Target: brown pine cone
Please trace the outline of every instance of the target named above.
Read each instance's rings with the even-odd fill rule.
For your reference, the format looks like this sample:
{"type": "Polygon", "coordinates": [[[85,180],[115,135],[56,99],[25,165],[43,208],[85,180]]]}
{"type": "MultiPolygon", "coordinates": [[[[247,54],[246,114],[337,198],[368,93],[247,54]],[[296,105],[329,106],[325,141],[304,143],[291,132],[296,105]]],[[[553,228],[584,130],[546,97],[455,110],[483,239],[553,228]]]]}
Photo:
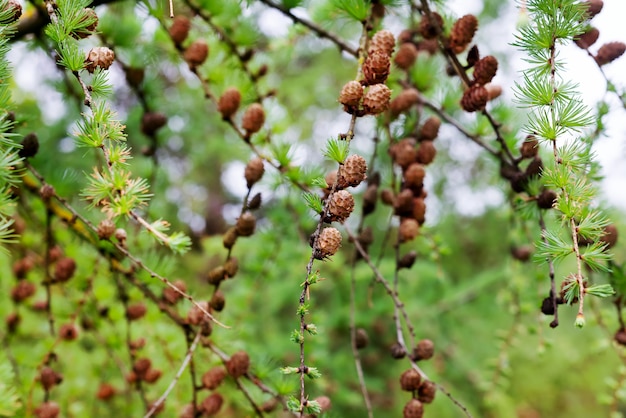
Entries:
{"type": "Polygon", "coordinates": [[[244,175],[247,183],[247,187],[250,188],[261,179],[264,173],[264,167],[263,160],[257,157],[249,161],[245,168],[244,175]]]}
{"type": "Polygon", "coordinates": [[[85,68],[88,72],[93,73],[96,68],[100,68],[104,70],[108,69],[112,64],[115,58],[114,52],[110,49],[106,47],[94,47],[89,51],[85,60],[85,68]]]}
{"type": "Polygon", "coordinates": [[[186,17],[181,15],[177,15],[174,19],[169,31],[170,36],[176,45],[179,46],[185,41],[189,33],[191,26],[191,21],[186,17]]]}
{"type": "Polygon", "coordinates": [[[130,321],[137,320],[141,318],[146,314],[147,310],[146,305],[140,302],[135,304],[131,305],[128,306],[126,312],[126,316],[130,321]]]}
{"type": "Polygon", "coordinates": [[[423,16],[420,22],[419,27],[419,31],[423,38],[428,40],[436,38],[438,34],[442,31],[443,25],[443,19],[438,13],[434,12],[432,14],[432,19],[430,19],[426,16],[423,16]]]}
{"type": "Polygon", "coordinates": [[[419,232],[419,226],[418,222],[414,219],[408,218],[404,218],[401,222],[399,229],[399,234],[400,242],[402,243],[410,241],[414,239],[418,236],[419,232]]]}
{"type": "Polygon", "coordinates": [[[151,360],[147,358],[143,357],[136,360],[133,365],[133,372],[135,372],[136,373],[138,377],[142,378],[151,367],[151,360]]]}
{"type": "Polygon", "coordinates": [[[33,260],[29,257],[25,257],[25,258],[17,260],[12,267],[12,271],[17,279],[21,279],[25,278],[27,274],[34,266],[33,260]]]}
{"type": "Polygon", "coordinates": [[[609,63],[613,61],[623,55],[626,50],[626,45],[622,42],[611,42],[605,44],[600,47],[595,57],[597,64],[601,66],[609,63]]]}
{"type": "Polygon", "coordinates": [[[331,195],[330,200],[328,203],[328,217],[324,220],[328,222],[337,221],[343,223],[350,215],[354,209],[354,199],[351,193],[345,190],[340,190],[331,195]]]}
{"type": "Polygon", "coordinates": [[[354,154],[347,157],[340,171],[340,176],[338,182],[338,188],[342,189],[350,186],[355,187],[359,185],[366,178],[367,164],[366,160],[362,156],[354,154]]]}
{"type": "Polygon", "coordinates": [[[363,97],[363,86],[357,81],[352,80],[345,84],[342,89],[339,98],[339,102],[344,105],[349,113],[353,113],[349,110],[352,110],[358,107],[362,97],[363,97]]]}
{"type": "Polygon", "coordinates": [[[45,390],[48,391],[55,386],[61,383],[63,379],[62,375],[58,373],[48,366],[44,366],[40,372],[39,378],[40,382],[45,390]]]}
{"type": "Polygon", "coordinates": [[[227,371],[222,367],[214,367],[208,371],[203,375],[201,380],[203,385],[206,389],[213,390],[217,388],[222,382],[227,375],[227,371]]]}
{"type": "Polygon", "coordinates": [[[399,261],[398,260],[397,268],[400,269],[404,268],[409,269],[411,268],[416,260],[417,256],[417,252],[415,251],[410,251],[410,252],[401,257],[399,261]]]}
{"type": "Polygon", "coordinates": [[[371,115],[375,115],[379,114],[383,112],[388,108],[391,94],[391,90],[387,86],[383,84],[376,84],[371,86],[368,91],[365,95],[363,101],[363,107],[366,113],[371,115]]]}
{"type": "Polygon", "coordinates": [[[244,351],[240,351],[233,354],[230,359],[226,363],[226,367],[230,375],[235,378],[238,378],[244,375],[248,372],[250,365],[250,360],[248,354],[244,351]]]}
{"type": "Polygon", "coordinates": [[[409,42],[413,42],[416,32],[413,30],[407,29],[403,29],[398,36],[397,40],[399,44],[401,44],[409,42]]]}
{"type": "Polygon", "coordinates": [[[489,102],[499,97],[502,93],[502,87],[499,85],[497,85],[490,83],[484,86],[488,93],[489,102]]]}
{"type": "Polygon", "coordinates": [[[463,109],[468,112],[474,112],[479,111],[484,109],[489,98],[489,94],[485,87],[480,85],[474,85],[464,92],[463,96],[460,103],[463,109]]]}
{"type": "Polygon", "coordinates": [[[420,141],[426,140],[433,141],[438,136],[439,130],[441,124],[441,120],[435,116],[430,116],[424,123],[420,131],[420,138],[419,136],[420,141]]]}
{"type": "Polygon", "coordinates": [[[418,50],[416,46],[412,43],[403,43],[400,47],[394,59],[396,66],[404,70],[408,70],[415,62],[417,58],[418,54],[418,50]]]}
{"type": "Polygon", "coordinates": [[[58,260],[55,267],[55,273],[54,277],[57,282],[66,282],[72,278],[75,272],[76,268],[76,263],[73,258],[65,257],[58,260]]]}
{"type": "Polygon", "coordinates": [[[240,105],[241,99],[241,94],[238,89],[234,87],[230,87],[221,95],[218,101],[217,109],[221,114],[223,119],[227,120],[233,116],[237,111],[240,105]]]}
{"type": "Polygon", "coordinates": [[[401,375],[400,380],[401,390],[412,392],[418,390],[421,382],[421,375],[414,369],[412,368],[407,370],[401,375]]]}
{"type": "Polygon", "coordinates": [[[626,331],[624,328],[620,328],[616,333],[614,337],[614,339],[617,343],[621,345],[626,346],[626,331]]]}
{"type": "Polygon", "coordinates": [[[431,56],[435,55],[439,50],[439,45],[437,39],[424,39],[426,40],[422,40],[416,44],[418,51],[423,51],[430,55],[431,56]]]}
{"type": "Polygon", "coordinates": [[[161,370],[151,368],[151,369],[147,370],[143,379],[146,382],[151,384],[154,383],[159,380],[162,375],[162,371],[161,370]]]}
{"type": "MultiPolygon", "coordinates": [[[[170,287],[168,286],[163,289],[162,299],[168,303],[172,305],[176,304],[183,296],[170,287]]],[[[173,285],[183,292],[186,292],[187,288],[186,287],[186,283],[180,279],[173,282],[173,285]]]]}
{"type": "Polygon", "coordinates": [[[314,399],[320,406],[322,412],[326,412],[329,411],[332,405],[331,400],[328,396],[319,396],[314,399]]]}
{"type": "Polygon", "coordinates": [[[415,399],[411,399],[405,406],[403,410],[403,418],[422,418],[424,413],[423,404],[419,400],[415,399]]]}
{"type": "Polygon", "coordinates": [[[416,161],[422,164],[427,165],[431,163],[434,159],[436,155],[436,149],[434,145],[433,141],[421,141],[417,151],[416,161]]]}
{"type": "Polygon", "coordinates": [[[522,158],[529,159],[534,158],[538,155],[539,145],[537,138],[533,135],[528,135],[525,139],[520,148],[520,153],[522,158]]]}
{"type": "Polygon", "coordinates": [[[207,43],[203,40],[200,39],[193,42],[184,52],[183,56],[185,60],[188,64],[191,69],[193,69],[203,64],[207,58],[209,53],[209,49],[207,43]]]}
{"type": "Polygon", "coordinates": [[[418,390],[418,400],[423,403],[432,403],[435,397],[437,388],[435,384],[431,381],[426,380],[423,381],[418,390]]]}
{"type": "Polygon", "coordinates": [[[427,360],[433,357],[434,353],[434,343],[428,339],[424,339],[419,341],[413,352],[413,359],[416,361],[427,360]]]}
{"type": "Polygon", "coordinates": [[[414,88],[404,90],[395,98],[390,102],[389,106],[389,110],[392,116],[396,117],[400,114],[408,110],[419,101],[419,92],[414,88]]]}
{"type": "Polygon", "coordinates": [[[392,145],[389,149],[389,153],[394,162],[404,169],[416,161],[417,156],[417,152],[416,145],[417,141],[413,138],[406,138],[392,145]]]}
{"type": "Polygon", "coordinates": [[[256,225],[256,217],[250,212],[244,212],[238,219],[235,226],[237,235],[246,237],[251,235],[254,233],[256,225]]]}
{"type": "Polygon", "coordinates": [[[59,337],[62,339],[66,341],[71,341],[76,339],[78,335],[78,331],[75,325],[70,323],[66,324],[63,324],[59,329],[59,337]]]}
{"type": "Polygon", "coordinates": [[[115,388],[111,385],[107,383],[101,383],[98,389],[98,390],[96,397],[100,400],[106,401],[111,399],[116,393],[116,392],[115,388]]]}
{"type": "Polygon", "coordinates": [[[335,228],[331,227],[327,227],[322,230],[319,236],[317,244],[317,249],[314,250],[314,255],[316,259],[322,260],[335,254],[338,250],[341,245],[342,238],[340,232],[335,228]]]}
{"type": "Polygon", "coordinates": [[[166,125],[167,121],[166,115],[160,112],[148,112],[143,114],[141,122],[141,132],[148,136],[152,136],[161,128],[166,125]]]}
{"type": "Polygon", "coordinates": [[[390,346],[390,353],[392,357],[393,358],[398,360],[403,358],[407,355],[405,350],[400,343],[396,342],[390,346]]]}
{"type": "Polygon", "coordinates": [[[418,163],[411,163],[404,173],[404,179],[406,188],[407,187],[416,189],[422,187],[424,178],[426,173],[423,165],[418,163]]]}
{"type": "Polygon", "coordinates": [[[557,195],[553,190],[545,189],[537,198],[537,203],[540,209],[552,209],[554,204],[556,203],[557,195]]]}
{"type": "Polygon", "coordinates": [[[603,8],[603,0],[589,0],[586,2],[588,6],[587,14],[588,12],[588,18],[590,19],[594,17],[599,13],[600,13],[603,8]]]}
{"type": "Polygon", "coordinates": [[[381,30],[376,32],[370,41],[368,51],[369,55],[374,52],[383,54],[389,57],[392,55],[395,45],[395,40],[394,36],[390,31],[386,30],[381,30]]]}
{"type": "Polygon", "coordinates": [[[237,239],[238,235],[236,227],[231,227],[224,233],[223,240],[223,246],[227,249],[231,249],[234,245],[237,239]]]}
{"type": "Polygon", "coordinates": [[[230,257],[224,264],[223,268],[225,273],[227,277],[231,278],[235,276],[238,271],[238,259],[235,257],[230,257]]]}
{"type": "Polygon", "coordinates": [[[480,58],[480,53],[478,47],[475,45],[470,48],[470,49],[467,54],[467,59],[466,57],[467,65],[469,68],[474,67],[480,58]]]}
{"type": "Polygon", "coordinates": [[[36,290],[35,284],[29,281],[25,280],[20,280],[11,291],[11,297],[13,301],[17,303],[21,302],[35,294],[36,290]]]}
{"type": "Polygon", "coordinates": [[[92,23],[70,33],[71,36],[77,39],[83,39],[89,36],[94,32],[97,27],[98,23],[98,17],[94,9],[88,8],[83,9],[84,14],[78,23],[78,25],[85,25],[91,19],[92,23]]]}
{"type": "Polygon", "coordinates": [[[25,135],[21,142],[22,147],[18,151],[19,157],[23,158],[27,158],[34,157],[37,153],[39,149],[39,143],[37,135],[34,133],[30,133],[25,135]]]}
{"type": "Polygon", "coordinates": [[[213,285],[217,285],[223,280],[226,278],[226,274],[225,270],[223,266],[218,266],[212,269],[211,269],[207,275],[207,281],[208,283],[213,285]]]}
{"type": "MultiPolygon", "coordinates": [[[[187,323],[191,325],[199,325],[205,321],[205,316],[204,312],[195,305],[192,305],[188,312],[187,317],[187,323]]],[[[209,302],[203,301],[198,303],[204,310],[208,312],[210,308],[209,307],[209,302]]]]}
{"type": "Polygon", "coordinates": [[[14,0],[8,0],[4,9],[3,12],[9,11],[11,12],[7,20],[0,23],[4,24],[10,24],[18,20],[22,14],[22,6],[18,1],[14,0]]]}
{"type": "Polygon", "coordinates": [[[223,397],[218,393],[213,393],[203,400],[201,404],[201,408],[203,413],[210,416],[217,414],[221,408],[223,401],[223,397]]]}
{"type": "Polygon", "coordinates": [[[357,349],[362,349],[368,346],[369,342],[369,337],[365,329],[361,328],[357,328],[355,332],[355,345],[357,349]]]}
{"type": "Polygon", "coordinates": [[[60,411],[60,406],[56,402],[52,401],[48,401],[40,405],[35,409],[34,413],[37,418],[55,418],[59,417],[60,411]]]}
{"type": "Polygon", "coordinates": [[[421,225],[424,224],[425,220],[426,205],[423,197],[417,197],[413,199],[412,217],[421,225]]]}
{"type": "Polygon", "coordinates": [[[489,55],[484,57],[477,61],[474,67],[474,72],[473,74],[475,83],[480,85],[484,85],[488,83],[492,80],[496,73],[498,68],[498,60],[493,56],[489,55]]]}
{"type": "Polygon", "coordinates": [[[222,291],[217,290],[213,295],[209,303],[209,306],[214,310],[219,312],[222,311],[225,305],[225,297],[222,291]]]}
{"type": "Polygon", "coordinates": [[[587,49],[595,43],[599,37],[599,31],[596,27],[591,27],[584,33],[574,40],[577,46],[582,49],[587,49]]]}
{"type": "Polygon", "coordinates": [[[104,219],[99,223],[97,228],[97,232],[99,239],[108,239],[112,237],[115,231],[116,227],[114,223],[111,219],[104,219]]]}
{"type": "Polygon", "coordinates": [[[375,184],[370,184],[367,188],[363,195],[363,215],[365,216],[371,213],[375,210],[378,197],[378,186],[375,184]]]}
{"type": "Polygon", "coordinates": [[[412,190],[408,189],[404,189],[396,196],[394,204],[395,214],[399,216],[411,216],[413,209],[413,194],[412,190]]]}
{"type": "Polygon", "coordinates": [[[257,103],[252,103],[246,110],[242,118],[242,128],[248,132],[248,134],[252,134],[258,132],[262,127],[265,121],[265,113],[263,108],[261,104],[257,103]]]}
{"type": "Polygon", "coordinates": [[[382,52],[374,51],[368,55],[363,65],[364,84],[369,85],[373,85],[383,83],[386,81],[390,71],[390,57],[382,52]]]}
{"type": "Polygon", "coordinates": [[[392,191],[388,189],[384,189],[381,193],[380,198],[381,196],[381,200],[385,205],[390,206],[395,206],[395,197],[393,191],[392,191]]]}
{"type": "Polygon", "coordinates": [[[454,24],[451,31],[449,40],[451,49],[456,53],[462,52],[471,42],[478,27],[478,20],[474,15],[468,14],[457,20],[454,24]]]}
{"type": "Polygon", "coordinates": [[[600,241],[607,245],[607,248],[611,248],[617,243],[618,237],[618,230],[614,224],[610,224],[605,227],[601,236],[600,241]]]}

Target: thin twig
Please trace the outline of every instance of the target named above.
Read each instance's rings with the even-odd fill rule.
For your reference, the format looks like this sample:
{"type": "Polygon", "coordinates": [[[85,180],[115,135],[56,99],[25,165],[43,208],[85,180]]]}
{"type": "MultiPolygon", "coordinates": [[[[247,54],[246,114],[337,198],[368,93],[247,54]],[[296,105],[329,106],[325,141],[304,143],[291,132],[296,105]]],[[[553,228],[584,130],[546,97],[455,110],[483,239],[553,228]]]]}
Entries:
{"type": "Polygon", "coordinates": [[[351,276],[350,301],[350,322],[351,342],[351,346],[355,363],[355,366],[363,398],[369,418],[373,418],[373,412],[370,398],[365,381],[361,360],[356,339],[356,283],[355,270],[356,258],[352,261],[351,276]]]}
{"type": "Polygon", "coordinates": [[[317,34],[319,37],[328,39],[334,43],[343,51],[357,58],[359,57],[359,52],[346,43],[337,36],[329,32],[315,24],[305,19],[300,18],[293,14],[288,8],[268,0],[259,0],[264,4],[279,11],[296,23],[298,23],[308,28],[317,34]]]}
{"type": "MultiPolygon", "coordinates": [[[[159,280],[198,308],[205,316],[218,325],[224,328],[231,328],[219,321],[191,296],[184,292],[163,276],[159,274],[146,265],[138,258],[131,253],[123,246],[120,243],[109,241],[117,251],[121,253],[129,259],[138,267],[149,273],[151,277],[159,280]]],[[[81,215],[62,197],[55,192],[54,196],[57,201],[71,213],[74,219],[80,219],[83,224],[90,229],[92,233],[97,234],[97,228],[88,220],[81,215]]],[[[44,179],[30,164],[26,163],[26,165],[29,169],[39,180],[42,184],[47,184],[44,179]]],[[[92,241],[92,237],[88,237],[89,241],[92,241]]]]}
{"type": "Polygon", "coordinates": [[[188,350],[186,355],[179,369],[174,378],[166,390],[157,401],[153,404],[151,409],[147,412],[144,418],[150,418],[155,412],[158,408],[165,400],[176,385],[190,361],[197,346],[201,336],[202,331],[203,330],[199,329],[193,341],[191,346],[188,350]]]}
{"type": "MultiPolygon", "coordinates": [[[[403,304],[394,292],[392,287],[389,283],[383,276],[371,260],[368,253],[363,248],[349,228],[345,226],[345,229],[351,239],[357,250],[375,275],[376,281],[382,285],[392,299],[395,306],[402,312],[405,322],[409,326],[410,322],[403,304]]],[[[472,418],[472,416],[467,408],[440,384],[435,383],[439,390],[447,396],[455,405],[461,409],[468,418],[472,418]]],[[[425,379],[430,380],[426,374],[417,364],[414,360],[409,357],[409,360],[413,368],[425,379]]],[[[398,342],[407,353],[408,351],[403,338],[398,342]]]]}

